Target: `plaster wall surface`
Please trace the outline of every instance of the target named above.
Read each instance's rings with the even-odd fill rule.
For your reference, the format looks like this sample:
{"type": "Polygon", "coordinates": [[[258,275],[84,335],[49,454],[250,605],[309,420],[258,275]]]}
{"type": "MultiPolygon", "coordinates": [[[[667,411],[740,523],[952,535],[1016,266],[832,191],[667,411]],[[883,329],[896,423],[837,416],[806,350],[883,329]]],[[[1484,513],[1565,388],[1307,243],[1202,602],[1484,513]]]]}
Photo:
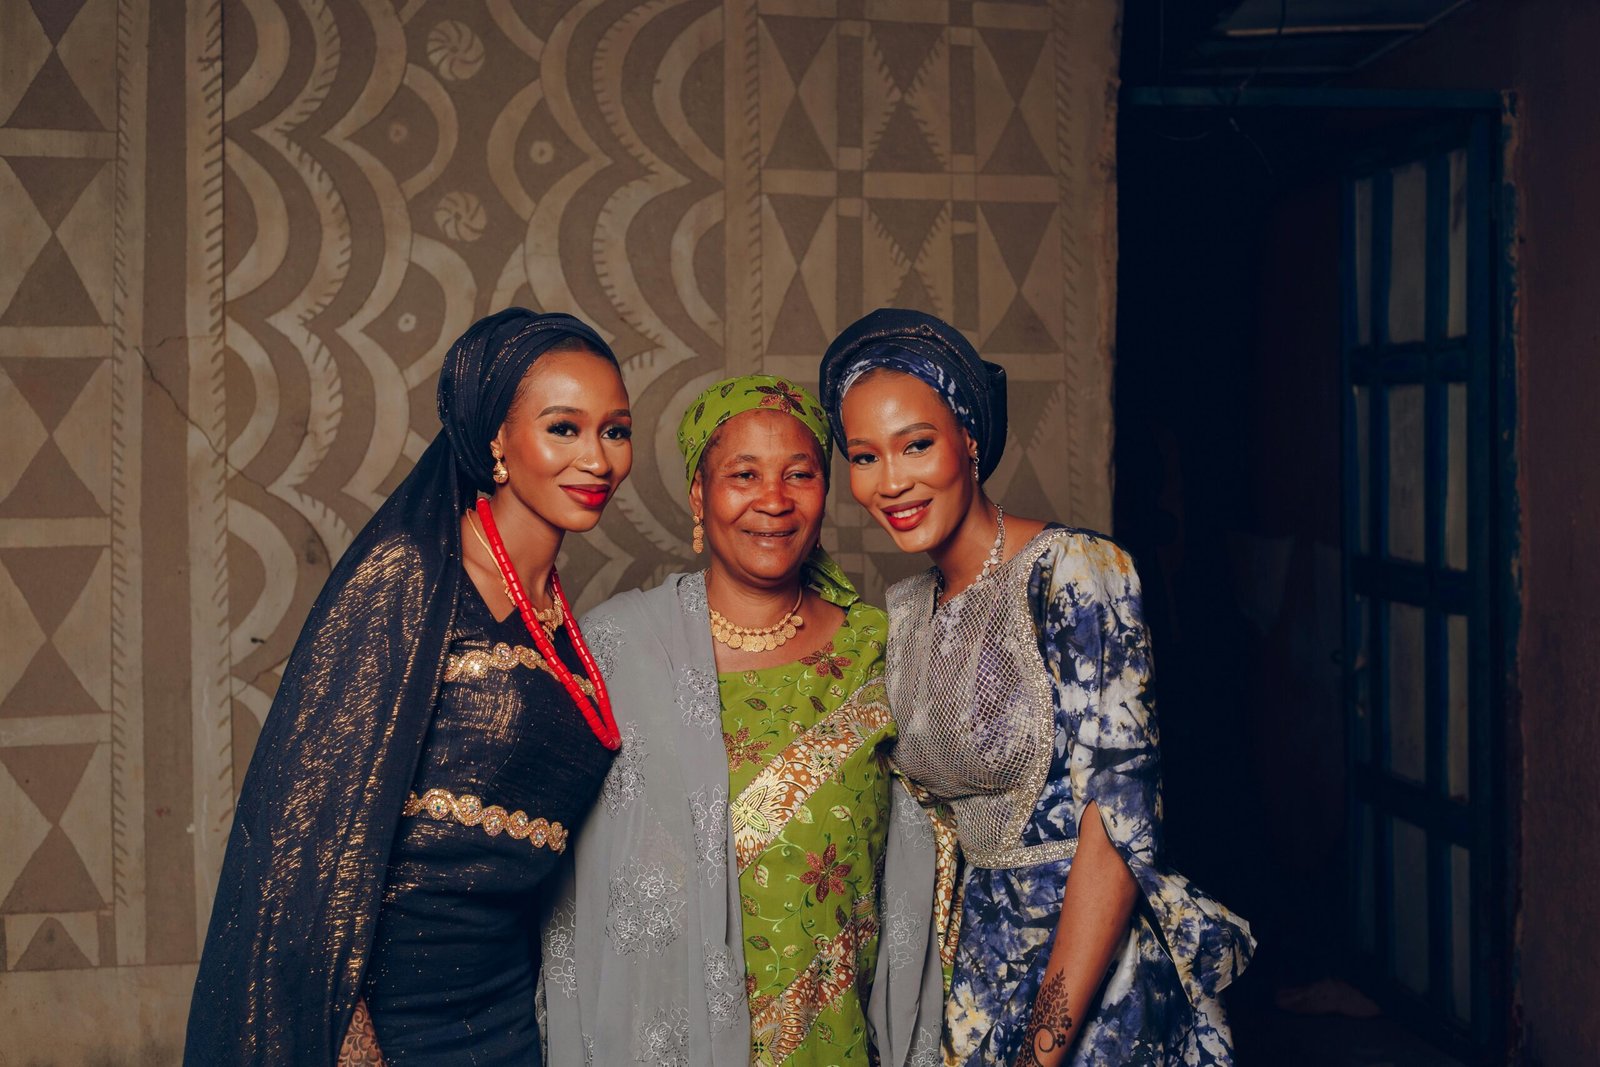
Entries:
{"type": "MultiPolygon", "coordinates": [[[[635,472],[595,535],[569,539],[559,565],[579,608],[696,564],[673,429],[689,397],[724,375],[762,368],[810,383],[826,341],[861,313],[886,303],[924,307],[954,322],[1011,373],[1013,440],[991,486],[1010,507],[1094,527],[1109,524],[1114,111],[1119,4],[1112,0],[678,0],[447,4],[437,0],[0,0],[0,813],[0,1063],[174,1063],[238,786],[304,615],[334,561],[435,434],[434,381],[446,345],[480,314],[511,304],[571,311],[595,323],[620,354],[638,428],[635,472]]],[[[914,566],[839,492],[824,539],[870,597],[914,566]]]]}

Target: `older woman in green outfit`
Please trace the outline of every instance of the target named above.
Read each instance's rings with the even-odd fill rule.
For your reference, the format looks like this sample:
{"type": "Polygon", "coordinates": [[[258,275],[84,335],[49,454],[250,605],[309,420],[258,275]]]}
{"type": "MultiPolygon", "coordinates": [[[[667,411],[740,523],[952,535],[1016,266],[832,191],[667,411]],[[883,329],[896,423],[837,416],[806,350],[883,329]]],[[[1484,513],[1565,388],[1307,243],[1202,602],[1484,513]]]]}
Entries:
{"type": "Polygon", "coordinates": [[[894,731],[880,680],[887,619],[863,601],[819,543],[831,450],[826,416],[811,395],[779,377],[752,375],[716,383],[693,401],[679,426],[697,552],[708,553],[707,570],[671,577],[654,589],[621,594],[592,612],[582,624],[607,681],[624,743],[594,814],[574,841],[574,879],[546,925],[544,987],[551,1064],[818,1065],[918,1064],[937,1052],[954,842],[890,772],[884,754],[894,731]]]}

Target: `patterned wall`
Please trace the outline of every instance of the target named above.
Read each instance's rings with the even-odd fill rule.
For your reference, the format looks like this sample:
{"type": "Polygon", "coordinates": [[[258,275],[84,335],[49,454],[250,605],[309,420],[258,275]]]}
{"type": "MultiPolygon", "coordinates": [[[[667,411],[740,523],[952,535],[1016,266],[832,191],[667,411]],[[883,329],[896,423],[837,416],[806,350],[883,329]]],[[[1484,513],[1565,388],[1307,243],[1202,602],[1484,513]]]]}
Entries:
{"type": "MultiPolygon", "coordinates": [[[[340,552],[436,431],[432,389],[444,346],[478,315],[510,303],[573,311],[596,323],[621,355],[636,414],[640,463],[598,532],[569,542],[561,565],[582,606],[693,563],[672,427],[689,397],[716,377],[757,367],[814,383],[816,359],[836,330],[881,303],[925,307],[956,323],[1011,372],[1013,442],[990,487],[1014,509],[1102,527],[1109,522],[1109,369],[1117,0],[577,0],[0,0],[0,651],[0,1062],[172,1062],[238,783],[305,610],[340,552]]],[[[912,566],[840,493],[827,538],[871,595],[912,566]]]]}

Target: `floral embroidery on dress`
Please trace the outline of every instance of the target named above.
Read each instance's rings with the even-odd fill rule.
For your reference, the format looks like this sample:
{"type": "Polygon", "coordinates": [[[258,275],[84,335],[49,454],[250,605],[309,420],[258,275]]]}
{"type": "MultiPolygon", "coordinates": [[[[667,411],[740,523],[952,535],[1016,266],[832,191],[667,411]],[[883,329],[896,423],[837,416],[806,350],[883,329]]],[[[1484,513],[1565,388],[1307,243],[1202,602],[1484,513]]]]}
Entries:
{"type": "Polygon", "coordinates": [[[715,677],[697,667],[683,667],[677,686],[677,702],[682,712],[682,720],[685,725],[706,730],[715,729],[719,714],[717,681],[715,677]]]}
{"type": "Polygon", "coordinates": [[[727,865],[726,853],[728,818],[727,789],[721,785],[695,791],[689,798],[695,842],[697,862],[703,879],[710,886],[719,886],[725,874],[727,865]]]}
{"type": "Polygon", "coordinates": [[[806,861],[810,869],[800,875],[801,884],[813,886],[818,903],[824,902],[830,893],[843,894],[845,890],[844,878],[851,873],[852,864],[837,862],[837,845],[830,842],[820,856],[813,852],[806,853],[806,861]]]}
{"type": "Polygon", "coordinates": [[[746,941],[742,967],[752,1027],[751,1064],[797,1067],[870,1067],[865,1010],[878,953],[877,883],[887,840],[892,782],[881,752],[894,731],[881,682],[883,612],[857,603],[828,647],[782,667],[720,675],[723,732],[733,800],[729,807],[746,941]]]}
{"type": "Polygon", "coordinates": [[[681,1007],[659,1009],[651,1018],[640,1024],[637,1043],[637,1056],[640,1063],[658,1067],[689,1067],[687,1052],[689,1026],[687,1010],[681,1007]]]}
{"type": "Polygon", "coordinates": [[[760,738],[751,741],[749,734],[749,728],[745,726],[740,728],[737,734],[722,733],[722,737],[731,770],[737,770],[747,763],[757,764],[764,762],[768,741],[760,738]]]}
{"type": "Polygon", "coordinates": [[[568,999],[576,996],[577,977],[575,966],[575,908],[570,901],[556,908],[546,923],[542,937],[543,966],[545,979],[543,986],[555,985],[568,999]]]}
{"type": "Polygon", "coordinates": [[[621,730],[623,743],[615,758],[602,786],[601,799],[609,813],[614,815],[627,808],[641,796],[643,791],[643,766],[649,754],[641,739],[637,725],[628,722],[621,730]]]}
{"type": "Polygon", "coordinates": [[[613,618],[608,615],[586,622],[584,629],[584,636],[596,663],[603,675],[610,673],[617,663],[617,656],[623,643],[623,632],[613,618]]]}
{"type": "Polygon", "coordinates": [[[723,947],[705,942],[705,987],[708,1011],[714,1029],[723,1029],[733,1021],[735,1012],[743,999],[742,969],[736,976],[730,953],[723,947]]]}
{"type": "Polygon", "coordinates": [[[705,572],[701,571],[689,575],[681,579],[679,583],[680,608],[685,616],[702,622],[706,621],[708,610],[705,577],[705,572]]]}
{"type": "Polygon", "coordinates": [[[829,641],[815,652],[802,658],[800,662],[812,667],[818,676],[830,676],[836,679],[843,679],[845,669],[852,665],[852,658],[834,653],[833,642],[829,641]]]}
{"type": "Polygon", "coordinates": [[[682,913],[686,905],[683,882],[671,876],[664,863],[631,860],[613,872],[609,886],[607,920],[607,931],[616,950],[623,955],[638,952],[646,954],[659,953],[682,933],[682,913]]]}

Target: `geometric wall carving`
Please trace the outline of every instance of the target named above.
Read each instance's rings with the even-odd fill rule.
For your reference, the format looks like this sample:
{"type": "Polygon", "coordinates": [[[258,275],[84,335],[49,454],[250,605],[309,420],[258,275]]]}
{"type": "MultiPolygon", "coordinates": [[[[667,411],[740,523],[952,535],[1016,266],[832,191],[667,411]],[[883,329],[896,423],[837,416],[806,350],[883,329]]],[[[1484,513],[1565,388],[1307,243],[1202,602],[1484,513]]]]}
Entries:
{"type": "MultiPolygon", "coordinates": [[[[839,328],[882,303],[923,307],[957,324],[1010,373],[1012,442],[990,488],[1012,509],[1097,527],[1108,524],[1112,132],[1118,5],[1112,0],[631,0],[521,4],[357,3],[352,0],[0,0],[0,541],[0,1041],[0,1062],[49,1046],[58,1062],[173,1058],[239,781],[302,619],[335,560],[437,431],[432,398],[444,346],[477,316],[509,304],[571,311],[594,323],[622,357],[640,433],[635,472],[595,533],[569,541],[560,567],[580,607],[694,564],[673,429],[686,400],[715,377],[760,368],[813,384],[820,351],[839,328]],[[47,1005],[92,1005],[98,1026],[61,1027],[47,1005]]],[[[836,490],[824,539],[872,598],[912,565],[836,490]]]]}

